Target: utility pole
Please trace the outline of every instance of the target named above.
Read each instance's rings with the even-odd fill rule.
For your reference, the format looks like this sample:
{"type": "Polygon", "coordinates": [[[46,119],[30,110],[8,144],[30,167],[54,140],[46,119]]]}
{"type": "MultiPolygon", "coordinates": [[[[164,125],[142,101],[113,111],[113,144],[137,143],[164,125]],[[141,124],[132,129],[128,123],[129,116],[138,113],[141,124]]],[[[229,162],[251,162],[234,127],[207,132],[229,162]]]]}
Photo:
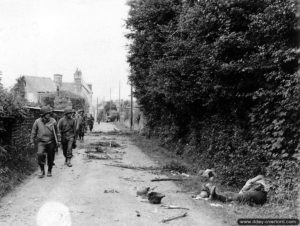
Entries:
{"type": "Polygon", "coordinates": [[[96,118],[95,116],[96,120],[98,116],[98,98],[97,96],[97,100],[96,111],[96,118]]]}
{"type": "Polygon", "coordinates": [[[130,125],[130,129],[133,130],[133,91],[132,82],[131,85],[131,112],[130,125]]]}
{"type": "Polygon", "coordinates": [[[109,114],[110,116],[111,110],[111,87],[110,89],[110,103],[109,114]]]}
{"type": "Polygon", "coordinates": [[[119,82],[119,115],[121,111],[121,107],[120,96],[120,91],[121,93],[120,88],[120,79],[119,82]]]}

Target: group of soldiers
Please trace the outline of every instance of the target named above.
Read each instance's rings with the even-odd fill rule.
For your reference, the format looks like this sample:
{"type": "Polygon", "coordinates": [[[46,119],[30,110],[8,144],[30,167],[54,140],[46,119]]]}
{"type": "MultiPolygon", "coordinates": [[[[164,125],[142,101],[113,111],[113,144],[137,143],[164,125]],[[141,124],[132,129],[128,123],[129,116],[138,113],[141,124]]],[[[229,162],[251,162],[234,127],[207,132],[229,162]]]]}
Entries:
{"type": "MultiPolygon", "coordinates": [[[[76,140],[78,139],[83,141],[86,129],[87,121],[84,115],[84,110],[82,109],[78,110],[77,112],[71,108],[66,108],[64,111],[64,116],[57,121],[53,118],[53,112],[50,107],[46,106],[41,108],[41,113],[40,118],[36,119],[33,125],[31,133],[30,142],[32,147],[37,147],[37,151],[38,163],[40,167],[41,171],[38,177],[42,178],[45,176],[45,172],[46,156],[47,158],[47,163],[48,167],[47,176],[52,176],[52,168],[54,164],[55,151],[60,147],[62,147],[63,152],[65,159],[65,163],[68,167],[72,167],[71,161],[72,155],[73,157],[72,151],[76,146],[76,140]]],[[[89,123],[95,123],[91,119],[89,123]]],[[[90,125],[90,130],[92,129],[90,125]]]]}

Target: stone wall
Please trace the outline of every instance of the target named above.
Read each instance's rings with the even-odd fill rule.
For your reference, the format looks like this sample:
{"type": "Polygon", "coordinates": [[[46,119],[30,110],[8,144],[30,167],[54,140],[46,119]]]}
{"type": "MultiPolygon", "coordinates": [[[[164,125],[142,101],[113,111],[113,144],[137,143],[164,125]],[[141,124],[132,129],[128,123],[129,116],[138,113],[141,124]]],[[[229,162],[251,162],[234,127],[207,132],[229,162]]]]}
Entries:
{"type": "Polygon", "coordinates": [[[15,121],[11,126],[11,145],[15,146],[19,148],[24,148],[29,145],[30,141],[30,136],[32,127],[35,120],[39,117],[40,117],[40,110],[29,110],[28,116],[24,119],[15,121]]]}
{"type": "MultiPolygon", "coordinates": [[[[15,146],[19,149],[24,149],[29,146],[30,140],[30,136],[32,127],[35,120],[40,117],[40,110],[38,109],[29,109],[27,115],[27,117],[23,119],[7,118],[0,118],[0,122],[2,122],[6,131],[1,133],[2,141],[0,142],[6,145],[11,145],[15,146]]],[[[62,117],[63,113],[58,113],[56,112],[58,118],[62,117]]]]}

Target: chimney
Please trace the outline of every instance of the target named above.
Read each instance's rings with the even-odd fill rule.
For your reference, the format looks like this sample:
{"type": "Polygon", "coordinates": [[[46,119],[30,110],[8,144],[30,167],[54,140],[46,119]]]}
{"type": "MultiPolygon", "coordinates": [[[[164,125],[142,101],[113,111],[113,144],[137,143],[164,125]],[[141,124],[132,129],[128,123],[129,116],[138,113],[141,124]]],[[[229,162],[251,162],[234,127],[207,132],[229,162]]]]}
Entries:
{"type": "Polygon", "coordinates": [[[90,90],[92,91],[92,84],[87,84],[90,90]]]}
{"type": "Polygon", "coordinates": [[[64,75],[58,74],[54,74],[53,78],[54,82],[56,85],[56,87],[60,88],[62,85],[62,76],[64,75]]]}

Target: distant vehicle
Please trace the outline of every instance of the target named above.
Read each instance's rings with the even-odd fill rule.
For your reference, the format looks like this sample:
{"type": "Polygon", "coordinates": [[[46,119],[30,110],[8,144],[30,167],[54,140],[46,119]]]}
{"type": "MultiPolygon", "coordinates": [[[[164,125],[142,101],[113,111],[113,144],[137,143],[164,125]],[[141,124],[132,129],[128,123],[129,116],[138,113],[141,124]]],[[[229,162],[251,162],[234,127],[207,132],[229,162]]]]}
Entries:
{"type": "Polygon", "coordinates": [[[106,122],[110,122],[119,121],[120,117],[119,112],[115,111],[111,111],[110,113],[106,118],[106,122]]]}

